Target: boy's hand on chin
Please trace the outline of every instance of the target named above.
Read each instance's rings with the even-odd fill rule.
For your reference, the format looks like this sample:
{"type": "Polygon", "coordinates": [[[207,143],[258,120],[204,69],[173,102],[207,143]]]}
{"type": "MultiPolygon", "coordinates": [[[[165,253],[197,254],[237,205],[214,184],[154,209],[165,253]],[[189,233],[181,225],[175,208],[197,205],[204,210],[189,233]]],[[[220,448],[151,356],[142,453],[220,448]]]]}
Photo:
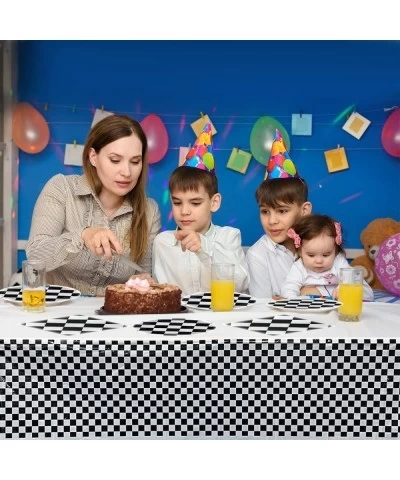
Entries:
{"type": "Polygon", "coordinates": [[[193,230],[179,230],[175,232],[175,238],[182,243],[181,244],[182,251],[188,250],[192,252],[196,252],[200,250],[201,246],[201,242],[199,233],[198,233],[193,230]]]}

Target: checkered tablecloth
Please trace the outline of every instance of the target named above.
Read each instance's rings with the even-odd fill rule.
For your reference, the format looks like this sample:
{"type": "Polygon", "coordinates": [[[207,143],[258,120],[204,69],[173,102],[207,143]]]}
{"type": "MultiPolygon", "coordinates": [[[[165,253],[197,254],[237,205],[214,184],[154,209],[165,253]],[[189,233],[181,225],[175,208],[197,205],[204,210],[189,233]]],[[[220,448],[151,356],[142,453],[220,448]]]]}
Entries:
{"type": "Polygon", "coordinates": [[[398,305],[365,303],[361,322],[352,324],[337,321],[337,311],[326,313],[289,313],[266,307],[266,300],[248,310],[229,314],[206,312],[183,313],[172,316],[116,316],[98,317],[94,314],[104,299],[80,299],[69,306],[50,307],[44,314],[29,314],[14,306],[2,305],[0,328],[0,439],[43,438],[239,438],[399,438],[400,370],[400,310],[398,305]]]}

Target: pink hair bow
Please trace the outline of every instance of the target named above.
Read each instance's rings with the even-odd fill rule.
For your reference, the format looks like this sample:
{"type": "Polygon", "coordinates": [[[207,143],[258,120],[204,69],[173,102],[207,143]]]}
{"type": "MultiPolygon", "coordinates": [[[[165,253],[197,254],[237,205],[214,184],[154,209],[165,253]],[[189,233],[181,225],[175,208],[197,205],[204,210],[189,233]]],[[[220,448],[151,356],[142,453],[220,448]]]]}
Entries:
{"type": "Polygon", "coordinates": [[[342,243],[341,225],[339,222],[334,222],[335,230],[336,230],[336,234],[335,241],[337,245],[341,245],[342,243]]]}
{"type": "Polygon", "coordinates": [[[293,239],[294,240],[294,244],[296,248],[299,248],[301,244],[301,239],[299,235],[295,232],[293,228],[289,228],[287,232],[288,237],[293,239]]]}

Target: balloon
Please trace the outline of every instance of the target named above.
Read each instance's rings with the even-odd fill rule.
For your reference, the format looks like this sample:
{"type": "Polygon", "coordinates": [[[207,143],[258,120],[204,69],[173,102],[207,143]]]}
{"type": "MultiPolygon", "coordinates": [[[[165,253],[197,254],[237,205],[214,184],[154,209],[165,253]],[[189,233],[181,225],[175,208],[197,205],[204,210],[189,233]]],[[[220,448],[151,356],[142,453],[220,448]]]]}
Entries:
{"type": "Polygon", "coordinates": [[[148,163],[151,164],[159,162],[165,155],[168,149],[169,140],[167,131],[163,122],[160,117],[154,114],[148,114],[140,123],[146,135],[148,146],[148,163]]]}
{"type": "Polygon", "coordinates": [[[286,150],[290,151],[290,141],[288,133],[285,129],[274,117],[264,116],[257,120],[253,127],[250,138],[250,148],[254,158],[263,165],[267,165],[270,155],[272,145],[275,135],[276,128],[278,129],[282,136],[286,146],[286,150]]]}
{"type": "Polygon", "coordinates": [[[395,295],[400,297],[400,233],[392,236],[387,239],[380,245],[375,261],[375,268],[377,276],[381,283],[385,288],[386,290],[395,295]]]}
{"type": "Polygon", "coordinates": [[[50,136],[49,128],[45,119],[41,114],[41,113],[28,103],[22,102],[15,107],[12,117],[12,138],[15,144],[22,150],[27,153],[34,154],[41,152],[48,144],[50,136]]]}
{"type": "Polygon", "coordinates": [[[381,140],[384,150],[390,155],[396,157],[400,157],[400,107],[389,116],[384,124],[381,135],[381,140]]]}

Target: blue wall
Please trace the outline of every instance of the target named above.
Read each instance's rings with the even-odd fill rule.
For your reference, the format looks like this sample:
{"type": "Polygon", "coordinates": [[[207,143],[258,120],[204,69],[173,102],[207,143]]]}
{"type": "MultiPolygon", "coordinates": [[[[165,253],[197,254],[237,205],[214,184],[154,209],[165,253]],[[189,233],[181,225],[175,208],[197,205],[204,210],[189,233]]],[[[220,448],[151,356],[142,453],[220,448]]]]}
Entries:
{"type": "Polygon", "coordinates": [[[81,168],[63,165],[65,144],[75,141],[83,144],[91,124],[95,107],[130,115],[140,121],[149,113],[156,113],[164,120],[169,136],[169,151],[162,161],[151,166],[148,194],[158,201],[162,212],[163,228],[174,228],[173,220],[169,220],[170,206],[166,190],[168,175],[177,166],[179,146],[187,146],[196,139],[189,124],[197,119],[200,111],[209,114],[218,132],[214,139],[216,165],[223,201],[220,211],[215,214],[214,223],[231,225],[242,229],[243,245],[252,245],[262,234],[254,192],[264,177],[265,168],[253,158],[245,176],[225,167],[232,148],[237,147],[250,151],[250,134],[255,121],[263,115],[274,116],[291,135],[291,113],[313,113],[313,135],[308,137],[290,135],[292,156],[301,174],[307,181],[314,210],[332,215],[343,223],[347,248],[361,248],[359,234],[366,224],[376,217],[400,218],[400,159],[391,157],[382,149],[380,136],[387,114],[382,109],[400,103],[400,41],[20,41],[19,46],[19,100],[29,102],[42,112],[49,124],[51,136],[49,145],[40,154],[30,155],[20,151],[19,239],[27,239],[35,200],[46,181],[56,173],[81,173],[81,168]],[[353,103],[358,111],[373,122],[359,141],[341,129],[346,118],[335,124],[334,119],[353,103]],[[335,148],[339,144],[345,147],[350,169],[329,174],[323,151],[335,148]],[[179,125],[183,117],[186,122],[182,132],[179,125]]]}

